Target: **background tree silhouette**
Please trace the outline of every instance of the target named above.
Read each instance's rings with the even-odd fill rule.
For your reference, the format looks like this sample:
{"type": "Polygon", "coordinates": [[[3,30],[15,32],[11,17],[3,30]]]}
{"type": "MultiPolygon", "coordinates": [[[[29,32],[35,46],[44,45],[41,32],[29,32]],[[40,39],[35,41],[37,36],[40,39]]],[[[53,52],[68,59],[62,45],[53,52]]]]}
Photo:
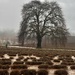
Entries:
{"type": "Polygon", "coordinates": [[[60,44],[65,44],[65,43],[67,40],[67,34],[68,32],[66,28],[65,22],[63,17],[61,8],[60,7],[57,2],[46,2],[48,1],[44,2],[41,2],[37,0],[34,0],[26,4],[24,4],[22,11],[22,20],[19,33],[18,38],[19,38],[19,42],[23,45],[24,45],[24,39],[28,37],[30,37],[34,34],[37,41],[37,48],[41,48],[41,45],[43,37],[46,35],[50,36],[51,39],[53,44],[57,45],[58,42],[62,43],[60,44]],[[65,39],[64,40],[64,41],[61,40],[65,39]],[[60,37],[60,41],[59,39],[60,37]]]}

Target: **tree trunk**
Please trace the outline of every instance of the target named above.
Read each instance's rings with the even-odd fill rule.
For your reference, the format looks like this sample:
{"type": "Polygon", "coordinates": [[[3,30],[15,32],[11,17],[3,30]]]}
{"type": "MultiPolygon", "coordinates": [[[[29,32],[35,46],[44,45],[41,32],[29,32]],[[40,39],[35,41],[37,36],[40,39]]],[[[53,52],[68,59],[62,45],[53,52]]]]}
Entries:
{"type": "Polygon", "coordinates": [[[42,38],[43,37],[38,36],[37,39],[37,48],[41,48],[42,38]]]}
{"type": "Polygon", "coordinates": [[[22,41],[21,44],[21,46],[24,46],[24,41],[22,41]]]}
{"type": "Polygon", "coordinates": [[[24,46],[24,36],[21,41],[21,46],[24,46]]]}

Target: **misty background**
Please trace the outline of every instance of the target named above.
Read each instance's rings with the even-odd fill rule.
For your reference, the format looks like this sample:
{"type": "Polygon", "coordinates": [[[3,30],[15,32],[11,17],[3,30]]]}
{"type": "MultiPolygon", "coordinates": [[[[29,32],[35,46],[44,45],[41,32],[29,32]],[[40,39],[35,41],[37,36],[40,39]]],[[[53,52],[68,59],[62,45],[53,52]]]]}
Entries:
{"type": "MultiPolygon", "coordinates": [[[[14,39],[14,41],[17,37],[20,26],[21,18],[22,20],[21,16],[21,12],[23,5],[24,4],[29,2],[30,1],[32,0],[0,0],[0,39],[7,39],[5,40],[14,39]]],[[[70,34],[74,36],[75,34],[75,0],[39,0],[42,1],[57,1],[60,6],[62,8],[63,14],[66,22],[67,30],[68,28],[70,33],[72,33],[70,34]]]]}

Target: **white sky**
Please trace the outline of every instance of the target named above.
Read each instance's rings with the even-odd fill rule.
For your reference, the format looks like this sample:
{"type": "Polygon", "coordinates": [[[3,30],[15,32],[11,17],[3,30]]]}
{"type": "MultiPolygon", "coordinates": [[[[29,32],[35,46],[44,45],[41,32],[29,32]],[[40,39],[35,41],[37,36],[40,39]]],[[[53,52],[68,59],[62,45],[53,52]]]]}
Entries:
{"type": "MultiPolygon", "coordinates": [[[[23,4],[28,2],[32,0],[0,0],[0,30],[6,30],[10,29],[8,30],[18,31],[20,26],[21,18],[21,11],[23,4]]],[[[69,31],[73,33],[75,33],[75,0],[47,0],[50,1],[57,1],[60,5],[62,9],[64,16],[64,17],[66,21],[67,28],[69,28],[69,31]]],[[[45,0],[40,0],[43,1],[45,0]]]]}

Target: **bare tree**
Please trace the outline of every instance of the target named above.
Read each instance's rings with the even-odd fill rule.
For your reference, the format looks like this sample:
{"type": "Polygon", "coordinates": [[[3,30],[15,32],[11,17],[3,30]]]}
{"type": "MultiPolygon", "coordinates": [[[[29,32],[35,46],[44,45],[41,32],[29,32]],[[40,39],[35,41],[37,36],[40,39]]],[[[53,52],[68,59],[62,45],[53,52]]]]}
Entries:
{"type": "Polygon", "coordinates": [[[37,0],[34,0],[26,4],[24,4],[22,11],[22,21],[19,34],[19,38],[22,44],[23,45],[25,37],[32,36],[34,34],[36,38],[37,42],[37,48],[41,48],[41,44],[42,40],[45,35],[54,35],[50,33],[52,33],[52,30],[56,31],[54,30],[56,27],[60,27],[58,26],[65,28],[66,29],[65,23],[64,20],[61,9],[57,3],[58,2],[41,2],[37,0]]]}
{"type": "Polygon", "coordinates": [[[57,26],[59,27],[55,27],[51,32],[51,38],[50,36],[52,44],[52,45],[57,48],[58,47],[65,47],[65,46],[67,42],[67,38],[69,35],[69,34],[68,30],[61,26],[57,26]]]}

